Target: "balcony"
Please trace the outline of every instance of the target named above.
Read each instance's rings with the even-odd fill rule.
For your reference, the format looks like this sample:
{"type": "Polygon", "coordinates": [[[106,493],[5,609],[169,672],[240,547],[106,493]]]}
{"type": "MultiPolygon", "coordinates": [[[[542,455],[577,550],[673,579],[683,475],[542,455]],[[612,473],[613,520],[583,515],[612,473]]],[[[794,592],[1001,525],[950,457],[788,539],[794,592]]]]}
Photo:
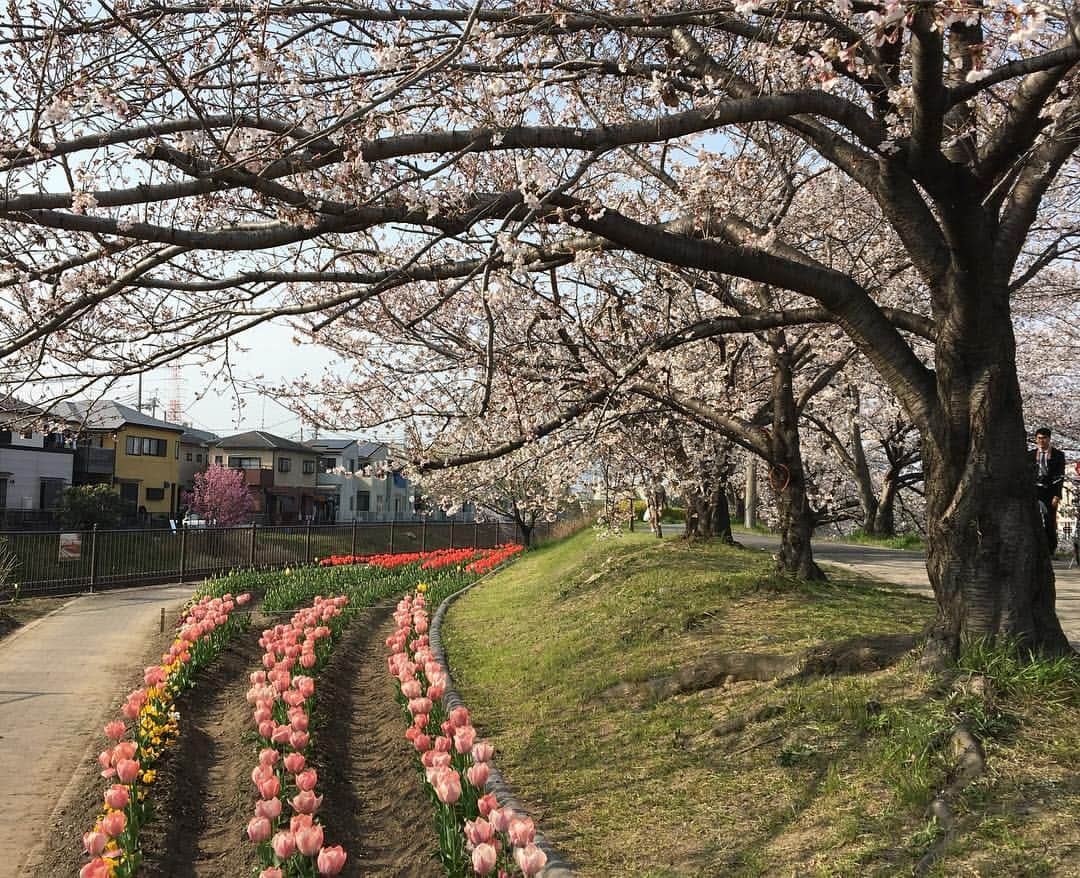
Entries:
{"type": "Polygon", "coordinates": [[[274,486],[274,469],[265,468],[238,468],[236,469],[244,475],[244,482],[248,487],[271,488],[274,486]]]}
{"type": "Polygon", "coordinates": [[[91,446],[83,446],[76,449],[74,460],[74,474],[79,475],[110,475],[114,472],[115,460],[115,453],[114,449],[108,449],[91,446]]]}

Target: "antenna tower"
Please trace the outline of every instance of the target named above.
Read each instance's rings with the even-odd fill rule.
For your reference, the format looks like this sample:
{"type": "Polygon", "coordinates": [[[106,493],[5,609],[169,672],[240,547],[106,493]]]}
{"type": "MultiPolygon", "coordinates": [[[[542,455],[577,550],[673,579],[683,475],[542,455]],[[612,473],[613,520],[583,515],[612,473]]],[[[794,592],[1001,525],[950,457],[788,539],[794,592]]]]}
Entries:
{"type": "Polygon", "coordinates": [[[178,364],[172,364],[170,368],[170,397],[167,404],[166,419],[172,423],[179,424],[182,416],[182,409],[181,405],[183,386],[184,382],[182,377],[181,368],[178,364]]]}

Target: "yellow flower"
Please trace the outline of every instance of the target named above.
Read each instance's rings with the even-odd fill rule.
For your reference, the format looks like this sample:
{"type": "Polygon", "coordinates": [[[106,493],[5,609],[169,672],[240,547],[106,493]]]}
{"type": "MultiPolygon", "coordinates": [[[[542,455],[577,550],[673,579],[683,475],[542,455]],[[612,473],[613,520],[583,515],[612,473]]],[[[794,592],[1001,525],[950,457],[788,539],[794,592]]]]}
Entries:
{"type": "Polygon", "coordinates": [[[142,778],[143,782],[147,784],[153,784],[156,778],[156,770],[147,770],[142,773],[142,778]]]}
{"type": "Polygon", "coordinates": [[[428,589],[428,584],[424,582],[421,582],[417,584],[416,590],[421,594],[425,593],[428,589]]]}

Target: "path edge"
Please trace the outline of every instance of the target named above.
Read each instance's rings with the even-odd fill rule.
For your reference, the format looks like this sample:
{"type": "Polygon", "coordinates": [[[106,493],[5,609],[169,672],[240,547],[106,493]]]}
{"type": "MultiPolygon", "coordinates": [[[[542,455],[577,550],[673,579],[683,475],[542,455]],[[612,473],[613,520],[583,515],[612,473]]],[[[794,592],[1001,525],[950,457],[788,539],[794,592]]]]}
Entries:
{"type": "MultiPolygon", "coordinates": [[[[446,672],[448,681],[441,701],[448,712],[457,707],[466,707],[455,686],[446,653],[442,642],[441,629],[446,613],[452,604],[471,590],[480,585],[491,575],[497,573],[497,569],[444,599],[433,616],[429,632],[431,650],[446,672]]],[[[524,806],[515,795],[496,766],[489,761],[490,771],[484,788],[486,792],[494,793],[501,807],[510,809],[518,816],[523,818],[528,816],[524,806]]],[[[547,864],[540,874],[544,878],[578,878],[564,856],[555,849],[541,832],[537,829],[535,843],[547,856],[547,864]]]]}

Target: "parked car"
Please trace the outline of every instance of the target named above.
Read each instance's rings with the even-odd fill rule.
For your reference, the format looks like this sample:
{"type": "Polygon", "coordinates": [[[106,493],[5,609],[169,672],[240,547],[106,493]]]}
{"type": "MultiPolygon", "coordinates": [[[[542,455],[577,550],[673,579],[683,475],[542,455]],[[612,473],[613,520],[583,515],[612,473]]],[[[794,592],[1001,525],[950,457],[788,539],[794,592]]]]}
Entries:
{"type": "Polygon", "coordinates": [[[206,528],[210,525],[207,520],[201,516],[192,512],[188,512],[184,517],[182,521],[183,526],[189,528],[206,528]]]}

